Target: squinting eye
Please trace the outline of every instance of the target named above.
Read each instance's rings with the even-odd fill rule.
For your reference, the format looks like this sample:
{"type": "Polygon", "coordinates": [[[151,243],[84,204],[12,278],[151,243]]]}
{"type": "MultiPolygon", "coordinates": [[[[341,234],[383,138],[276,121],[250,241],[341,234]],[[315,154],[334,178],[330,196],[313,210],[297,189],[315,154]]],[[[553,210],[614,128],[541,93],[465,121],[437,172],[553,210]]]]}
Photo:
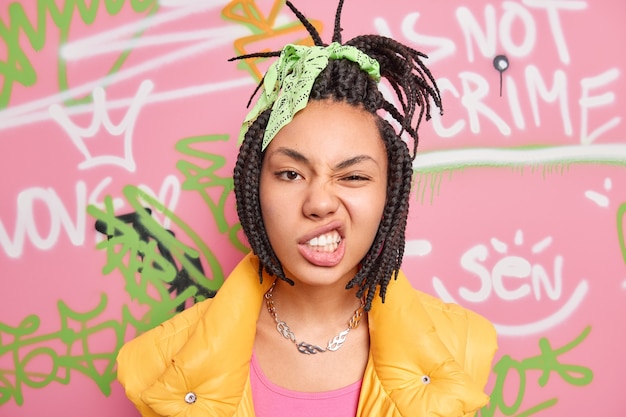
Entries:
{"type": "Polygon", "coordinates": [[[368,178],[363,176],[357,175],[351,175],[347,177],[346,176],[345,180],[350,181],[367,181],[368,179],[368,178]]]}

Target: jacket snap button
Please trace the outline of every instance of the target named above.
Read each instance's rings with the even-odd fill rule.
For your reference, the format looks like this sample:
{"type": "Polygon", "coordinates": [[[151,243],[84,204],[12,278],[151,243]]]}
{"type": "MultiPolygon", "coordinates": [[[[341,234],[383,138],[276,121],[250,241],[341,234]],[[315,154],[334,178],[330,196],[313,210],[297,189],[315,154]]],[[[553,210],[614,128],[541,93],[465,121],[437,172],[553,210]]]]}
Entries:
{"type": "Polygon", "coordinates": [[[421,377],[421,379],[424,384],[429,384],[431,381],[429,376],[425,375],[421,377]]]}
{"type": "Polygon", "coordinates": [[[196,394],[192,392],[188,392],[185,396],[184,399],[186,403],[191,404],[195,403],[197,399],[197,398],[196,394]]]}

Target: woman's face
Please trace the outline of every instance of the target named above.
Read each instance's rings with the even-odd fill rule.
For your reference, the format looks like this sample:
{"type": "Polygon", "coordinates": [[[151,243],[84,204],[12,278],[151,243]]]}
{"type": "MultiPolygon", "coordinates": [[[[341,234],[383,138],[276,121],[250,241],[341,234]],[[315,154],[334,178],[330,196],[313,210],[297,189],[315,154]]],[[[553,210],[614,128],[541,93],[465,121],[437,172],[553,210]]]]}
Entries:
{"type": "Polygon", "coordinates": [[[287,278],[310,285],[345,284],[356,274],[358,265],[371,246],[379,225],[386,201],[387,163],[386,151],[373,115],[346,103],[327,101],[312,101],[281,129],[266,149],[260,178],[260,199],[263,221],[271,244],[282,265],[287,278]]]}

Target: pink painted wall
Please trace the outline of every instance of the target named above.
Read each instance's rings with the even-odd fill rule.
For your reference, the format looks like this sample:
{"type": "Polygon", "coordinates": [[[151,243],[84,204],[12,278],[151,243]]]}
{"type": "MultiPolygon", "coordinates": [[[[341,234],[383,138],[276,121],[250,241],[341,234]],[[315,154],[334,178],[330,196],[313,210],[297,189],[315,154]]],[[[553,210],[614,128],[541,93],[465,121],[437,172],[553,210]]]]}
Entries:
{"type": "MultiPolygon", "coordinates": [[[[231,169],[237,149],[236,138],[248,98],[267,62],[252,68],[225,60],[242,52],[253,52],[302,39],[307,35],[282,3],[270,1],[56,1],[0,1],[0,323],[0,416],[137,416],[115,379],[114,358],[123,341],[169,317],[184,300],[214,290],[244,254],[231,188],[231,169]]],[[[626,38],[626,7],[621,0],[384,2],[348,0],[343,11],[344,39],[367,32],[390,35],[431,55],[428,64],[441,85],[446,112],[423,127],[404,267],[415,287],[481,312],[498,326],[500,347],[488,387],[493,401],[479,416],[623,416],[626,411],[623,389],[626,300],[626,120],[626,56],[620,43],[626,38]],[[507,56],[510,67],[500,75],[492,61],[497,54],[507,56]]],[[[335,2],[296,2],[330,41],[335,2]]]]}

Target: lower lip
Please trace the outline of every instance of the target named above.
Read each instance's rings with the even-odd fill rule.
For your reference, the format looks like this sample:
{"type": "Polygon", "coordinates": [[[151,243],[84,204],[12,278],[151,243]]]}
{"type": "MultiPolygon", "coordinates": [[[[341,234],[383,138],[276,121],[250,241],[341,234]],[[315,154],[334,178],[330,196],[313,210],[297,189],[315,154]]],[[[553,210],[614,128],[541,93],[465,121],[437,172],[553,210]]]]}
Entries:
{"type": "Polygon", "coordinates": [[[345,246],[343,238],[339,244],[336,250],[332,252],[326,252],[316,251],[306,244],[302,244],[298,245],[299,252],[308,262],[314,265],[324,267],[332,267],[338,265],[344,257],[345,251],[345,246]]]}

